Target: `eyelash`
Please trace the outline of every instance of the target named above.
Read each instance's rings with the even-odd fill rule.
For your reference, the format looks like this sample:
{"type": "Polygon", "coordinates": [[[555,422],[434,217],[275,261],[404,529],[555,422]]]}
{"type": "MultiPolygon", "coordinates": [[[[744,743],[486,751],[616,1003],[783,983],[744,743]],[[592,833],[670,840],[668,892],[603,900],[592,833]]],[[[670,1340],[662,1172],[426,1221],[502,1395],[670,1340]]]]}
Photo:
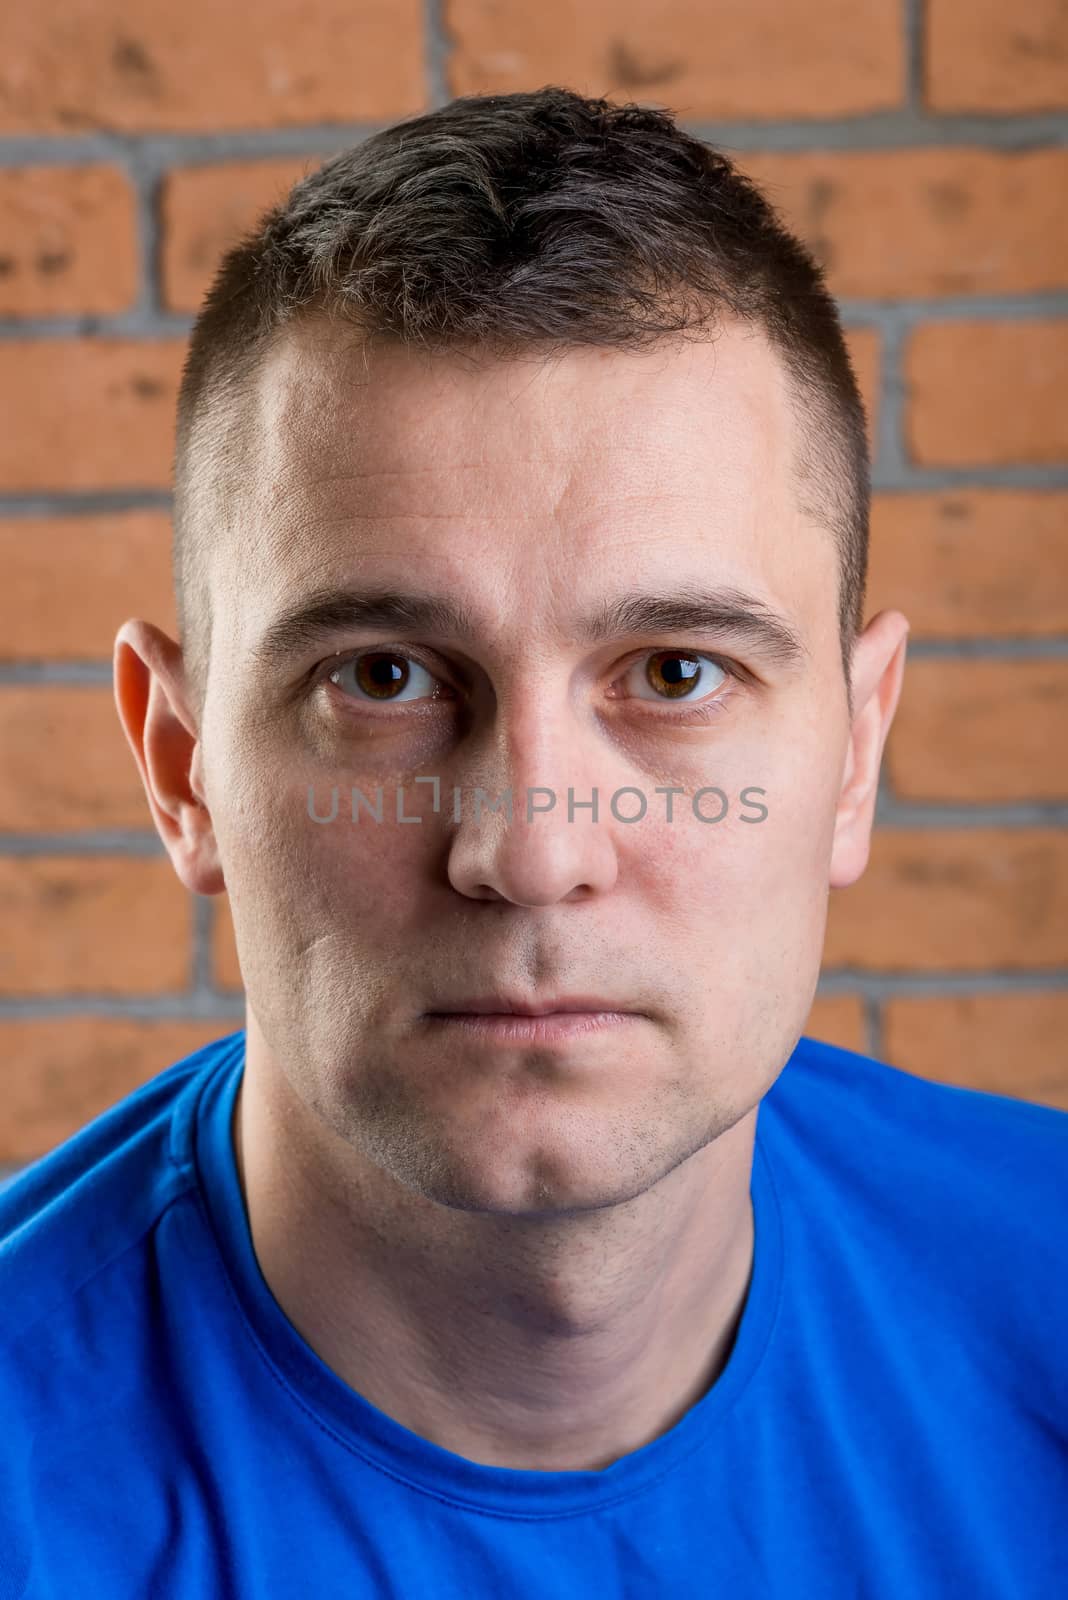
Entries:
{"type": "MultiPolygon", "coordinates": [[[[648,648],[638,653],[627,663],[620,676],[625,677],[638,662],[658,654],[675,655],[710,663],[726,673],[727,681],[703,701],[690,701],[684,697],[677,701],[666,700],[661,703],[666,707],[676,705],[685,710],[689,722],[707,722],[722,712],[725,702],[738,685],[753,681],[747,670],[728,658],[710,652],[660,646],[648,648]]],[[[420,666],[433,676],[437,676],[427,661],[411,651],[386,645],[363,646],[345,655],[332,657],[322,663],[314,682],[329,682],[331,676],[365,655],[379,653],[397,657],[420,666]]],[[[371,700],[360,702],[347,695],[348,703],[362,706],[376,704],[371,700]]],[[[381,701],[381,705],[415,705],[421,702],[395,702],[381,701]]],[[[639,699],[639,704],[652,705],[653,701],[642,701],[636,696],[622,698],[639,699]]],[[[421,704],[435,703],[428,695],[421,704]]],[[[670,721],[674,714],[670,710],[665,714],[670,721]]],[[[661,716],[665,713],[658,710],[654,715],[661,716]]]]}

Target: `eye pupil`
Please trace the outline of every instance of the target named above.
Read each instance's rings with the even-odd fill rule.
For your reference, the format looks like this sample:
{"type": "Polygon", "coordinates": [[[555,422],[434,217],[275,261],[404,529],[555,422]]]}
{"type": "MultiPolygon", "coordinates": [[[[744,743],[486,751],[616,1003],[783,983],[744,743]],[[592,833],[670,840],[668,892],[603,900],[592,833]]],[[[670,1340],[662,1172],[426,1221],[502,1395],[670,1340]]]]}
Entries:
{"type": "Polygon", "coordinates": [[[698,679],[702,664],[693,658],[675,653],[664,652],[651,657],[646,670],[647,678],[653,687],[666,692],[670,696],[679,697],[698,679]]]}
{"type": "Polygon", "coordinates": [[[367,653],[356,662],[356,675],[362,689],[381,698],[386,698],[380,692],[384,689],[402,688],[406,685],[409,674],[408,664],[402,658],[384,653],[367,653]]]}

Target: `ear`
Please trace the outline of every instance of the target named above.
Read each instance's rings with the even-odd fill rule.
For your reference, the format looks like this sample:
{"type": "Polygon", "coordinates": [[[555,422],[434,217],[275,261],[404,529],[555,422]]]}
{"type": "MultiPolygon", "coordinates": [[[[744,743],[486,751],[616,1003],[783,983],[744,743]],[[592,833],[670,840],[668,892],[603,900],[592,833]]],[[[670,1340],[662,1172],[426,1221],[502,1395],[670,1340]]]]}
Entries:
{"type": "Polygon", "coordinates": [[[830,888],[848,887],[859,878],[867,866],[882,754],[901,691],[909,623],[899,611],[880,611],[868,624],[855,643],[851,674],[854,710],[846,752],[834,829],[830,873],[830,888]]]}
{"type": "Polygon", "coordinates": [[[180,881],[192,892],[209,896],[223,892],[225,885],[211,819],[204,795],[201,746],[189,701],[181,647],[158,628],[142,620],[129,620],[120,627],[113,647],[114,691],[119,717],[138,766],[153,819],[180,881]]]}

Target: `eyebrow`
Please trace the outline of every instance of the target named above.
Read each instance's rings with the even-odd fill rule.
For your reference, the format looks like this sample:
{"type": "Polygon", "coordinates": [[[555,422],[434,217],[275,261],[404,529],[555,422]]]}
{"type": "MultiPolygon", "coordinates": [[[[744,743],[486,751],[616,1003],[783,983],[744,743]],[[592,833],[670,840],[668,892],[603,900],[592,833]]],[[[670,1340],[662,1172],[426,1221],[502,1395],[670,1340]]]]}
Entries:
{"type": "MultiPolygon", "coordinates": [[[[417,633],[473,640],[480,631],[477,617],[466,607],[451,598],[420,592],[403,592],[393,589],[359,590],[346,588],[317,590],[274,618],[253,650],[255,663],[265,668],[276,667],[321,646],[339,634],[359,630],[417,633]]],[[[634,591],[603,602],[595,611],[578,620],[568,632],[581,643],[592,644],[635,633],[709,632],[730,635],[753,645],[776,664],[795,666],[808,652],[800,636],[790,623],[760,600],[734,588],[707,590],[688,587],[666,595],[634,591]]]]}

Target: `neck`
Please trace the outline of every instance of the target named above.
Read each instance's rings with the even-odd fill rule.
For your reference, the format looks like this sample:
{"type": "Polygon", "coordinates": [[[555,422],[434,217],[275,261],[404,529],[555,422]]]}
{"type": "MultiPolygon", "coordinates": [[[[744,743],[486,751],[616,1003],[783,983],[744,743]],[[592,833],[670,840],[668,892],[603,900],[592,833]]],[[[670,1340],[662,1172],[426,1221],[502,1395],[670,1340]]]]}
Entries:
{"type": "Polygon", "coordinates": [[[486,1465],[544,1471],[600,1470],[670,1430],[714,1382],[730,1356],[747,1293],[755,1244],[749,1190],[757,1107],[646,1191],[623,1204],[550,1217],[504,1215],[446,1207],[400,1184],[310,1111],[263,1048],[249,1052],[231,1132],[257,1262],[274,1297],[301,1336],[342,1380],[401,1425],[444,1448],[486,1465]]]}

